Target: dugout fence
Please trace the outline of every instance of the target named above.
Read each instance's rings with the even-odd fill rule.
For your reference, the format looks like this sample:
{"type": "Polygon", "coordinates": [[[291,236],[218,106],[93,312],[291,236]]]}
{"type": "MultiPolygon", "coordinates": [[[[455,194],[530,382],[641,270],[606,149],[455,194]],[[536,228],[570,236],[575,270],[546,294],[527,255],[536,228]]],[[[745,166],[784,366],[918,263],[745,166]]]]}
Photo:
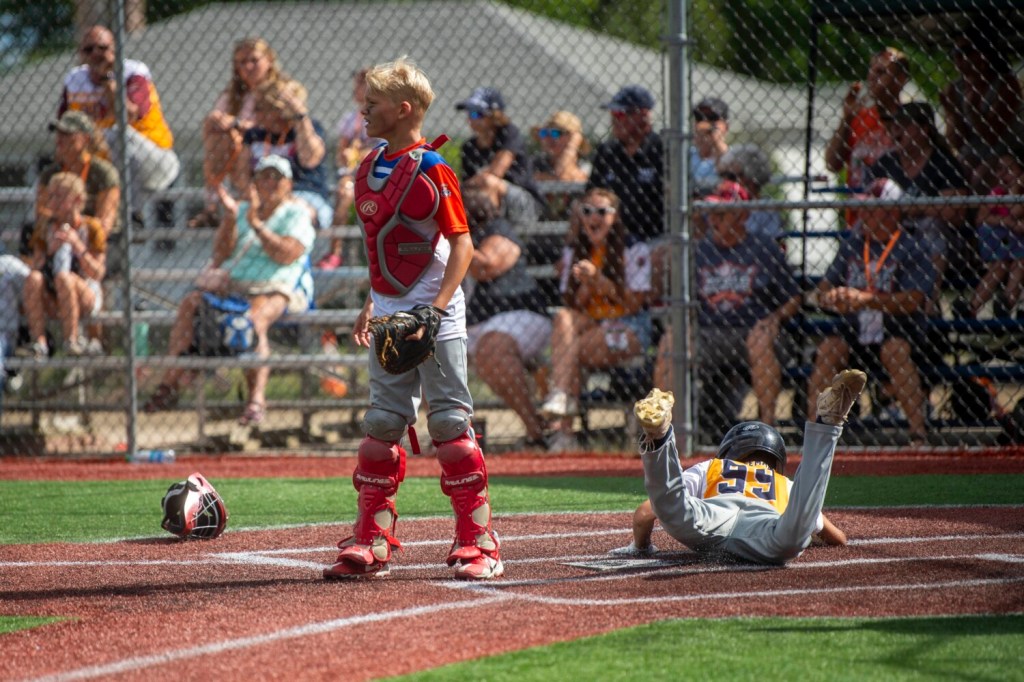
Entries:
{"type": "MultiPolygon", "coordinates": [[[[690,450],[710,448],[736,419],[769,419],[797,444],[815,385],[849,348],[875,378],[845,439],[861,446],[1010,447],[1021,440],[1023,375],[1020,300],[1024,266],[1024,112],[1020,77],[1024,12],[1008,1],[926,0],[759,3],[718,0],[602,5],[521,1],[200,3],[83,2],[51,9],[53,15],[5,14],[10,37],[1,62],[0,227],[4,245],[0,315],[4,354],[0,448],[5,454],[110,455],[124,449],[174,447],[180,450],[333,452],[351,450],[368,397],[364,351],[350,343],[350,328],[367,293],[365,258],[351,212],[324,222],[308,259],[315,288],[315,307],[273,325],[270,358],[170,357],[166,349],[176,310],[209,257],[216,228],[197,221],[211,201],[203,186],[215,175],[236,193],[247,174],[222,172],[239,161],[203,131],[221,93],[231,114],[230,85],[242,40],[259,36],[276,56],[282,81],[299,81],[324,152],[306,186],[333,209],[354,153],[337,152],[357,119],[353,77],[360,69],[407,53],[428,72],[437,95],[424,126],[429,137],[442,132],[454,138],[440,151],[462,173],[461,146],[475,134],[462,103],[479,87],[497,88],[544,202],[535,215],[506,206],[528,273],[536,280],[553,319],[567,303],[559,291],[563,247],[586,231],[578,208],[589,184],[657,181],[663,216],[648,243],[650,336],[607,366],[589,366],[598,353],[577,348],[580,382],[559,387],[553,360],[567,351],[548,342],[522,373],[499,376],[471,365],[471,384],[490,450],[633,450],[630,404],[657,382],[677,394],[676,426],[690,450]],[[31,358],[20,255],[30,252],[31,231],[48,227],[35,210],[41,180],[67,163],[48,124],[55,121],[67,75],[87,57],[84,27],[97,22],[112,28],[115,77],[147,67],[181,170],[161,187],[139,185],[142,166],[121,161],[130,134],[108,136],[122,191],[108,252],[101,310],[81,322],[81,339],[96,339],[95,355],[67,351],[58,315],[46,315],[50,355],[31,358]],[[529,420],[509,407],[507,385],[526,385],[536,412],[557,388],[570,388],[568,438],[551,439],[559,420],[545,417],[547,442],[530,438],[529,420]],[[599,152],[634,114],[660,141],[658,164],[603,165],[599,152]],[[259,424],[238,424],[249,400],[244,371],[270,365],[266,417],[259,424]],[[143,411],[169,368],[196,372],[175,403],[143,411]],[[654,97],[650,113],[608,106],[624,86],[639,86],[654,97]],[[574,174],[554,161],[577,126],[583,139],[574,174]],[[882,190],[885,177],[901,191],[882,190]]],[[[117,97],[100,117],[126,131],[139,109],[117,97]]],[[[618,347],[623,328],[606,321],[597,342],[618,347]]]]}

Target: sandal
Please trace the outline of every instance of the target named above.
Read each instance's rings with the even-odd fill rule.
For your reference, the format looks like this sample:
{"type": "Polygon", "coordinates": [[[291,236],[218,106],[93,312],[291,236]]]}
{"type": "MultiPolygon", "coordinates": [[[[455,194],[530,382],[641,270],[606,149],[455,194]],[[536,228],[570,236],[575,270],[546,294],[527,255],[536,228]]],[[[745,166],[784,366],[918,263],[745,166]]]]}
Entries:
{"type": "Polygon", "coordinates": [[[247,405],[241,417],[239,418],[238,423],[243,426],[249,426],[256,425],[262,422],[265,416],[266,406],[262,403],[251,401],[247,405]]]}
{"type": "Polygon", "coordinates": [[[149,399],[142,408],[144,413],[152,413],[173,408],[178,404],[180,396],[178,390],[166,384],[160,384],[149,399]]]}

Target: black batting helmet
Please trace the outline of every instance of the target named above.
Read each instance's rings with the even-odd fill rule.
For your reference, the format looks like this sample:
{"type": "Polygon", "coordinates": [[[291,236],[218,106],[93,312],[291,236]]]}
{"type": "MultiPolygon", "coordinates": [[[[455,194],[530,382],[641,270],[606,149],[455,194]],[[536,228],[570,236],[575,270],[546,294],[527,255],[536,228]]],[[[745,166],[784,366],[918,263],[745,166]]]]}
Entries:
{"type": "Polygon", "coordinates": [[[785,443],[780,433],[774,428],[762,422],[756,421],[747,421],[735,425],[725,435],[719,446],[717,458],[738,461],[752,460],[755,453],[766,456],[766,461],[777,473],[784,474],[787,456],[785,443]]]}

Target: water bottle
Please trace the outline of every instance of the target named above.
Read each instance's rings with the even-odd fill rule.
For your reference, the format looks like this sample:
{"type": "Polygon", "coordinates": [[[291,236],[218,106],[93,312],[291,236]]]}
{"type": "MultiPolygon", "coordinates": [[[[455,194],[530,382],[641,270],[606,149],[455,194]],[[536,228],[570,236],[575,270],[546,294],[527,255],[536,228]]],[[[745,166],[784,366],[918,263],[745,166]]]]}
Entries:
{"type": "Polygon", "coordinates": [[[173,463],[175,460],[175,451],[172,449],[148,449],[146,450],[137,450],[134,454],[129,454],[126,459],[130,462],[137,463],[173,463]]]}
{"type": "MultiPolygon", "coordinates": [[[[150,327],[148,322],[136,321],[133,325],[133,344],[136,357],[145,357],[150,354],[149,335],[150,327]]],[[[138,313],[144,310],[144,305],[140,302],[135,305],[135,309],[138,313]]]]}

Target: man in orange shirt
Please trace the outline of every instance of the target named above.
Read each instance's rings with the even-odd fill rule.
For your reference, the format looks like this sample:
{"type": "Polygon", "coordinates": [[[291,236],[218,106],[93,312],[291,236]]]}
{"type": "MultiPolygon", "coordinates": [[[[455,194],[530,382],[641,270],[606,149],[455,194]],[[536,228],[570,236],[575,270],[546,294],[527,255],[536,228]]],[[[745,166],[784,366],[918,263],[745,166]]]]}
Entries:
{"type": "MultiPolygon", "coordinates": [[[[131,170],[131,197],[133,210],[140,211],[150,194],[167,188],[179,176],[180,162],[173,148],[173,135],[163,115],[159,96],[147,66],[137,60],[125,59],[123,81],[128,124],[126,158],[131,170]]],[[[82,64],[68,73],[65,78],[57,118],[69,109],[86,112],[104,132],[110,147],[116,155],[120,147],[116,116],[116,101],[119,96],[119,86],[114,77],[115,57],[113,32],[102,26],[93,26],[85,32],[79,46],[82,64]]]]}

